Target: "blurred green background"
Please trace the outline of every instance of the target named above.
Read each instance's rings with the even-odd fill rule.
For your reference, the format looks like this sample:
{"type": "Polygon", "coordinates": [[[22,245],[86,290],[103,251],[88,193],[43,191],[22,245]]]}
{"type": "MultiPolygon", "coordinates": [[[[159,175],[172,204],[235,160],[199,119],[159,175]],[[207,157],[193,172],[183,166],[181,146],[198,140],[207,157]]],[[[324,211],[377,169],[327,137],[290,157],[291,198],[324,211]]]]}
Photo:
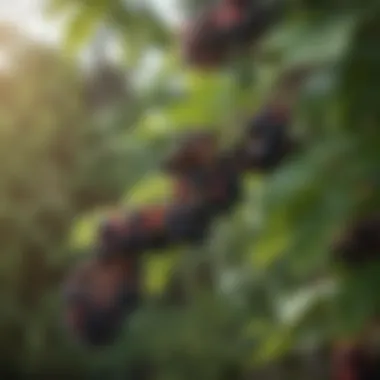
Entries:
{"type": "MultiPolygon", "coordinates": [[[[53,47],[34,40],[19,26],[4,22],[0,27],[1,70],[0,75],[0,298],[0,373],[26,378],[207,380],[258,379],[327,379],[329,367],[326,347],[336,338],[360,331],[380,301],[377,288],[380,271],[375,267],[349,274],[331,263],[330,244],[349,216],[379,207],[380,128],[379,66],[380,8],[376,1],[288,1],[288,14],[253,51],[227,69],[205,75],[186,68],[180,58],[177,24],[168,22],[156,2],[109,0],[52,0],[45,3],[48,18],[63,17],[64,39],[53,47]],[[292,127],[303,138],[307,149],[270,176],[249,175],[245,179],[245,198],[233,214],[218,221],[202,251],[166,252],[156,258],[148,253],[144,256],[145,305],[135,313],[119,344],[101,353],[87,351],[70,340],[62,327],[60,289],[61,280],[93,241],[99,220],[111,209],[149,203],[170,197],[170,181],[160,173],[158,164],[173,144],[173,132],[194,127],[217,128],[227,143],[242,133],[242,123],[263,104],[275,80],[285,69],[315,62],[321,67],[304,86],[292,127]]],[[[179,21],[189,16],[207,1],[173,1],[179,21]]]]}

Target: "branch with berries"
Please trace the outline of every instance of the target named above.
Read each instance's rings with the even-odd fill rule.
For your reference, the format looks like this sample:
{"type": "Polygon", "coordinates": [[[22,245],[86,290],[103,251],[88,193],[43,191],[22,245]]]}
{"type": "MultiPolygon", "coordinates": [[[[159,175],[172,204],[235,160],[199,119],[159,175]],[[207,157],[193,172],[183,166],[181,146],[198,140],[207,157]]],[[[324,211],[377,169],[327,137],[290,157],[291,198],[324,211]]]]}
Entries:
{"type": "MultiPolygon", "coordinates": [[[[211,227],[217,218],[228,213],[241,200],[243,192],[242,176],[247,172],[267,173],[275,170],[294,153],[302,149],[302,142],[294,137],[291,130],[293,107],[292,101],[284,101],[285,92],[297,90],[310,73],[310,69],[287,73],[279,84],[281,97],[274,96],[261,111],[242,127],[240,140],[232,147],[222,150],[216,134],[205,132],[187,133],[178,141],[177,148],[162,165],[162,170],[171,176],[175,194],[169,203],[146,207],[127,214],[121,214],[107,220],[101,225],[93,257],[76,268],[70,275],[65,285],[67,326],[84,342],[90,345],[101,346],[112,344],[117,337],[122,325],[139,306],[141,298],[141,256],[143,252],[159,252],[170,247],[199,246],[207,239],[211,227]]],[[[245,53],[267,31],[279,20],[282,12],[279,6],[272,3],[244,0],[222,0],[219,4],[206,11],[187,26],[182,37],[183,54],[186,63],[194,67],[213,70],[222,67],[234,58],[245,53]]],[[[380,224],[378,214],[356,222],[339,241],[333,244],[332,251],[343,263],[354,266],[374,258],[380,250],[380,224]]],[[[334,378],[343,380],[345,371],[351,375],[350,379],[364,379],[351,359],[339,359],[339,372],[334,378]]]]}

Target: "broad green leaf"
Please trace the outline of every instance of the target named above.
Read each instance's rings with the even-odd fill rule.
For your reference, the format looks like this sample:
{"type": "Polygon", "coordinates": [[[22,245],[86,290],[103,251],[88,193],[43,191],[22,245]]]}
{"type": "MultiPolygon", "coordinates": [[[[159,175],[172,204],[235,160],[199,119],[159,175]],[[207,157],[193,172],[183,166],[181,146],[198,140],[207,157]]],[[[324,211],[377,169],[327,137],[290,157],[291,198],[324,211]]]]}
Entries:
{"type": "Polygon", "coordinates": [[[209,78],[195,74],[190,74],[187,78],[189,89],[188,96],[185,103],[173,106],[168,108],[165,113],[167,118],[169,118],[171,123],[181,128],[190,128],[193,126],[206,126],[216,127],[223,123],[232,112],[231,103],[231,97],[234,95],[231,92],[231,82],[226,78],[216,75],[209,78]]]}
{"type": "Polygon", "coordinates": [[[264,50],[273,51],[280,51],[282,54],[283,64],[288,67],[304,63],[329,62],[333,62],[337,59],[341,58],[348,46],[353,29],[355,25],[355,19],[351,15],[343,16],[338,20],[333,17],[329,20],[321,20],[313,21],[309,19],[300,18],[296,21],[292,19],[276,28],[265,41],[264,50]]]}
{"type": "Polygon", "coordinates": [[[257,267],[263,270],[271,265],[280,255],[284,254],[289,247],[292,241],[293,241],[292,232],[290,228],[286,226],[286,220],[274,222],[267,226],[267,232],[259,233],[257,237],[257,241],[254,243],[249,256],[253,266],[257,267]],[[276,234],[272,234],[274,230],[276,234]]]}
{"type": "Polygon", "coordinates": [[[279,298],[278,309],[278,314],[282,323],[288,326],[297,327],[311,310],[320,302],[327,299],[330,299],[336,295],[339,289],[338,285],[334,280],[329,280],[301,289],[291,296],[279,298]]]}
{"type": "Polygon", "coordinates": [[[76,14],[72,19],[69,24],[66,31],[65,43],[65,47],[69,54],[73,54],[77,52],[94,34],[97,29],[100,25],[101,20],[104,15],[104,9],[90,6],[83,9],[79,9],[76,14]]]}
{"type": "Polygon", "coordinates": [[[264,342],[259,346],[255,352],[254,357],[255,362],[261,364],[265,363],[269,363],[274,360],[283,355],[292,347],[293,343],[293,334],[291,330],[284,328],[275,328],[264,338],[264,342]]]}
{"type": "Polygon", "coordinates": [[[144,291],[148,294],[155,295],[159,295],[163,293],[170,279],[171,275],[179,260],[179,256],[177,252],[173,253],[168,252],[166,253],[162,253],[157,256],[152,254],[145,258],[144,263],[144,291]]]}
{"type": "Polygon", "coordinates": [[[142,205],[165,200],[169,198],[171,193],[172,185],[171,179],[163,175],[155,175],[149,174],[142,180],[137,183],[125,197],[125,203],[129,205],[138,206],[142,206],[142,205]]]}
{"type": "Polygon", "coordinates": [[[70,238],[70,242],[71,246],[75,249],[80,249],[87,248],[96,241],[99,223],[100,221],[100,215],[95,213],[94,215],[87,216],[81,218],[73,223],[73,226],[70,238]]]}

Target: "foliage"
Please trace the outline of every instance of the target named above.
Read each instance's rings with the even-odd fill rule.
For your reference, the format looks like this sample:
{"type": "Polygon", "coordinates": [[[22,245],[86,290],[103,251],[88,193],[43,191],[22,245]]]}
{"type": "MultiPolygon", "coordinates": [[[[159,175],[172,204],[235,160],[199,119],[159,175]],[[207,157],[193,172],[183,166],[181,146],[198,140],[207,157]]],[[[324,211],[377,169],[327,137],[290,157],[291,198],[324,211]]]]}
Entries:
{"type": "Polygon", "coordinates": [[[78,68],[64,60],[60,53],[25,42],[10,71],[0,77],[1,117],[1,247],[3,252],[1,270],[3,307],[1,312],[2,360],[11,367],[21,366],[26,371],[77,368],[77,374],[123,373],[136,358],[153,362],[158,379],[222,379],[222,375],[237,368],[231,379],[269,362],[281,363],[279,358],[288,356],[299,347],[318,347],[340,335],[348,335],[362,328],[380,301],[376,291],[379,269],[375,266],[348,273],[331,262],[331,244],[350,218],[379,206],[378,171],[380,164],[379,108],[376,93],[378,86],[376,46],[380,18],[378,5],[343,1],[337,11],[333,2],[325,9],[311,1],[302,2],[265,38],[257,51],[226,71],[203,75],[183,69],[175,49],[176,43],[170,30],[154,15],[149,7],[134,8],[132,2],[92,1],[51,1],[57,12],[72,7],[74,15],[69,23],[67,46],[73,51],[88,39],[103,22],[120,36],[129,55],[126,71],[137,68],[142,56],[152,47],[159,48],[162,55],[161,67],[147,87],[132,87],[133,96],[111,109],[112,118],[101,118],[85,103],[85,83],[78,68]],[[170,197],[170,182],[157,171],[157,165],[173,143],[173,136],[179,130],[200,126],[217,129],[228,145],[239,135],[242,122],[256,111],[284,69],[316,62],[319,68],[306,84],[300,97],[293,130],[305,140],[305,149],[270,176],[251,176],[246,178],[245,199],[232,216],[219,221],[207,245],[197,252],[166,252],[161,257],[145,257],[146,303],[136,314],[120,345],[103,354],[85,353],[64,338],[59,323],[59,300],[57,292],[62,274],[73,260],[73,254],[91,244],[105,207],[120,201],[128,208],[170,197]],[[165,307],[163,300],[173,274],[179,274],[185,291],[192,295],[186,307],[165,307]],[[193,282],[201,260],[211,263],[214,289],[205,289],[193,282]]]}
{"type": "Polygon", "coordinates": [[[89,212],[96,206],[105,206],[117,201],[132,178],[124,175],[127,163],[138,159],[139,152],[122,143],[124,127],[104,128],[103,124],[92,117],[92,110],[87,105],[84,91],[87,84],[80,79],[80,71],[60,56],[58,52],[43,46],[37,46],[20,37],[18,48],[9,53],[9,69],[2,73],[0,80],[1,112],[1,205],[1,275],[3,308],[1,312],[2,360],[5,364],[29,370],[48,370],[53,366],[65,368],[78,362],[75,352],[71,354],[63,334],[59,312],[59,285],[63,274],[73,258],[67,243],[73,219],[81,213],[89,212]],[[50,348],[57,345],[56,352],[50,348]]]}

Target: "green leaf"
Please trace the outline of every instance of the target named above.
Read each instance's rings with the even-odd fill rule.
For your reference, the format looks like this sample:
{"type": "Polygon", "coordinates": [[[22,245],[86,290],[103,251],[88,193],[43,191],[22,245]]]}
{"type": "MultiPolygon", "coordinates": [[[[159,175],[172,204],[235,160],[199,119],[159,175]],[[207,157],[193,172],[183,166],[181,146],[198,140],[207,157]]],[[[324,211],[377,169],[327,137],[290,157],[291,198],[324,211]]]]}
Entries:
{"type": "Polygon", "coordinates": [[[293,334],[291,330],[285,329],[280,330],[279,328],[272,330],[264,340],[264,342],[259,346],[255,352],[255,362],[261,364],[271,362],[285,354],[293,345],[293,334]]]}
{"type": "Polygon", "coordinates": [[[263,270],[267,268],[283,254],[286,252],[293,240],[290,226],[287,225],[286,219],[278,219],[277,221],[273,220],[265,226],[265,231],[258,234],[256,241],[251,249],[250,259],[253,266],[257,267],[263,270]]]}
{"type": "Polygon", "coordinates": [[[186,102],[167,108],[165,115],[169,119],[171,124],[175,125],[179,128],[189,128],[203,126],[216,128],[224,123],[232,114],[233,110],[231,100],[235,100],[231,91],[231,83],[228,78],[219,75],[215,75],[208,77],[201,75],[190,73],[186,78],[188,85],[189,91],[186,102]]]}
{"type": "Polygon", "coordinates": [[[47,16],[56,16],[62,14],[62,13],[74,8],[78,6],[78,1],[76,0],[49,0],[46,2],[46,6],[44,10],[46,12],[47,16]]]}
{"type": "Polygon", "coordinates": [[[73,223],[72,231],[70,237],[70,244],[72,248],[77,249],[83,249],[87,248],[96,241],[98,228],[100,220],[100,213],[94,213],[93,215],[81,217],[81,218],[73,223]]]}
{"type": "Polygon", "coordinates": [[[79,9],[69,23],[66,29],[65,44],[65,48],[69,54],[73,54],[77,53],[80,48],[94,35],[101,22],[101,21],[104,16],[104,10],[99,7],[91,7],[91,6],[84,9],[79,9]]]}
{"type": "Polygon", "coordinates": [[[316,305],[317,306],[321,301],[333,298],[339,290],[338,284],[332,280],[328,280],[314,285],[308,286],[295,292],[293,295],[286,297],[281,297],[278,303],[278,312],[280,319],[285,325],[290,326],[297,327],[316,305]]]}
{"type": "Polygon", "coordinates": [[[154,175],[150,175],[146,176],[146,178],[140,181],[126,194],[125,199],[126,204],[136,206],[141,206],[145,204],[154,203],[162,201],[170,198],[172,186],[172,180],[166,176],[158,174],[154,175]]]}
{"type": "Polygon", "coordinates": [[[356,19],[350,15],[346,16],[342,15],[338,21],[334,16],[330,19],[326,19],[314,21],[309,19],[300,18],[296,21],[292,19],[276,28],[266,40],[263,49],[270,51],[280,51],[282,56],[282,62],[285,67],[306,63],[327,62],[333,62],[342,57],[349,45],[351,35],[355,25],[356,19]]]}
{"type": "Polygon", "coordinates": [[[153,255],[148,256],[144,261],[144,290],[147,294],[154,295],[158,295],[162,294],[165,290],[168,284],[171,277],[171,274],[179,261],[179,256],[177,252],[173,253],[166,252],[168,253],[163,253],[159,256],[153,255]]]}

